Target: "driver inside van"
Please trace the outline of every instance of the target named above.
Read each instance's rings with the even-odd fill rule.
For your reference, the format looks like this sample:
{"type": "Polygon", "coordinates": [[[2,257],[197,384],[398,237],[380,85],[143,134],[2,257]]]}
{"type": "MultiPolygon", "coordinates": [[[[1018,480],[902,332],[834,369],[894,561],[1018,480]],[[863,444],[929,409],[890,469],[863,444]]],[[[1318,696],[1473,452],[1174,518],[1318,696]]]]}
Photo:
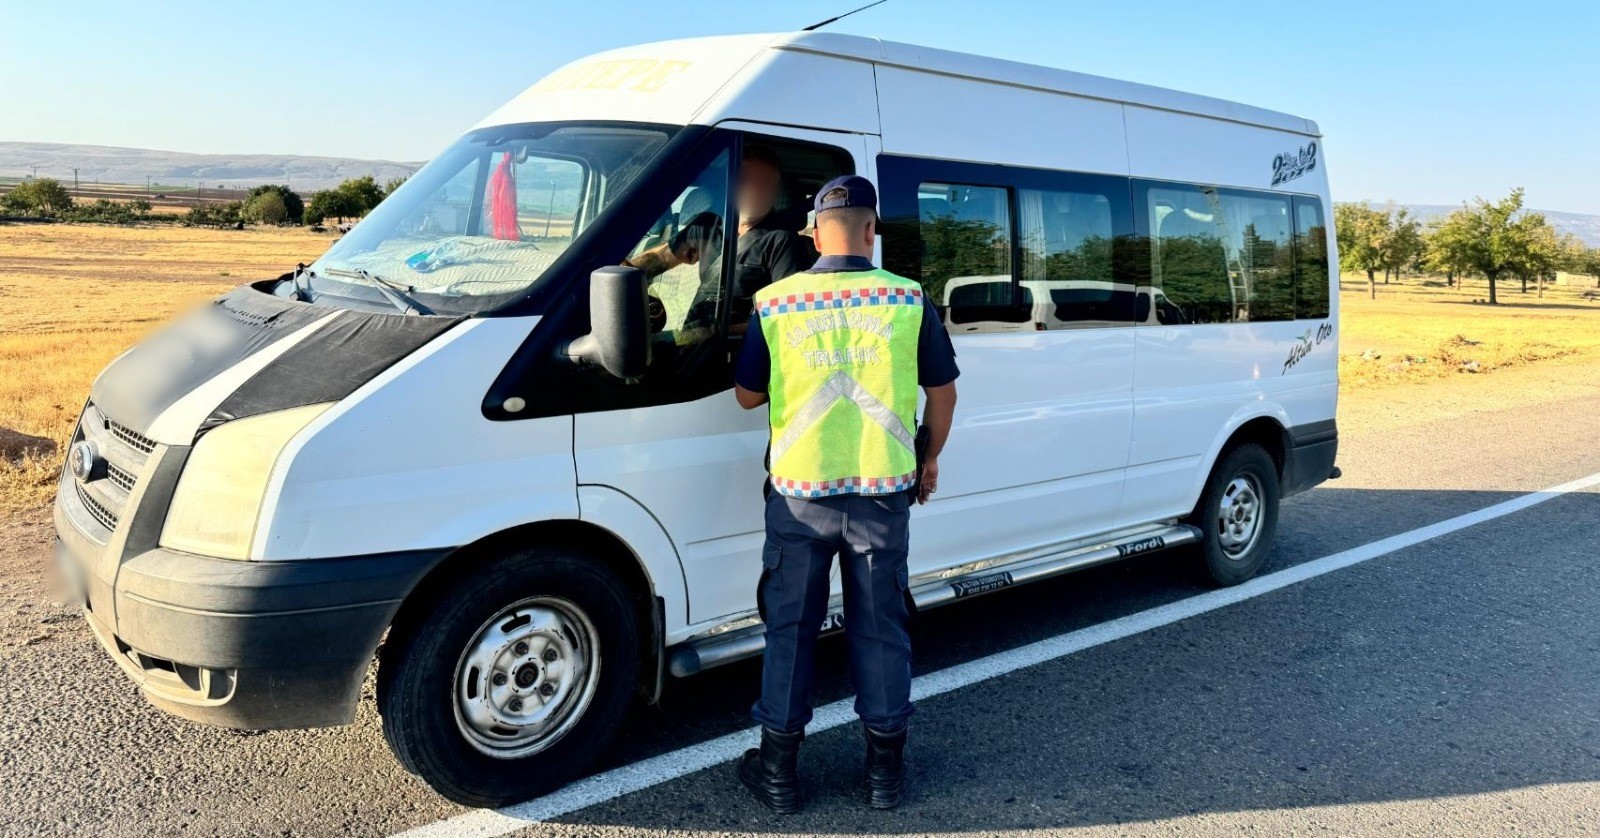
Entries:
{"type": "MultiPolygon", "coordinates": [[[[779,156],[767,146],[745,145],[740,166],[737,198],[740,220],[733,298],[745,306],[731,315],[735,335],[743,330],[750,300],[762,286],[809,269],[818,257],[813,244],[795,231],[800,225],[775,210],[782,187],[782,168],[779,156]]],[[[714,319],[722,281],[720,267],[721,219],[711,206],[696,206],[692,198],[686,200],[680,213],[684,220],[681,229],[671,240],[624,260],[622,264],[638,268],[652,279],[679,265],[699,265],[702,284],[689,320],[714,319]]],[[[666,310],[659,298],[651,297],[652,328],[658,330],[666,324],[666,310]]],[[[690,322],[683,329],[704,335],[707,330],[694,327],[715,325],[690,322]]]]}

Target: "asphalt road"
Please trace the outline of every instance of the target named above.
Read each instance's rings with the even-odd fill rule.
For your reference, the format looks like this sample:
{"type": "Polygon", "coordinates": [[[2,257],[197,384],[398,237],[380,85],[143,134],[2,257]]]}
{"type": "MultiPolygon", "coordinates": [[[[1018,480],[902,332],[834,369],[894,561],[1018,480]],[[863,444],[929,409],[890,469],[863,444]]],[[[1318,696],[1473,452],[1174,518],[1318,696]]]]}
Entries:
{"type": "MultiPolygon", "coordinates": [[[[912,795],[898,812],[868,812],[858,802],[859,733],[848,726],[813,735],[802,753],[812,799],[799,817],[771,817],[744,797],[724,764],[528,827],[525,834],[624,835],[744,833],[939,834],[1600,834],[1600,492],[1586,489],[1252,599],[923,701],[912,724],[912,795]]],[[[49,532],[43,512],[0,525],[0,825],[7,834],[384,835],[463,814],[397,768],[385,749],[370,701],[351,728],[245,735],[194,726],[151,710],[94,643],[79,617],[52,602],[44,581],[49,532]]],[[[1493,388],[1464,399],[1423,388],[1361,403],[1341,417],[1343,479],[1285,503],[1270,573],[1600,471],[1600,371],[1576,367],[1503,377],[1493,388]]],[[[1009,591],[921,615],[914,630],[919,675],[1205,593],[1183,554],[1168,553],[1009,591]]],[[[746,728],[759,665],[749,661],[671,685],[662,707],[638,709],[600,769],[632,763],[746,728]]],[[[818,703],[848,697],[841,643],[823,644],[818,703]]]]}

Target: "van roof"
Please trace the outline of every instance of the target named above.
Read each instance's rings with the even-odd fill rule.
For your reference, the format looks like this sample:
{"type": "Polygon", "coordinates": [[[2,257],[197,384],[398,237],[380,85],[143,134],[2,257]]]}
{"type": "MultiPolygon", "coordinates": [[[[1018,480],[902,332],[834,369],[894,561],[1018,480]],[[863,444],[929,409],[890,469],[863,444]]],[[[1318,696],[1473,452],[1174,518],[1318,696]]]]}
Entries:
{"type": "Polygon", "coordinates": [[[951,76],[1203,116],[1288,131],[1321,135],[1315,121],[1284,113],[1206,96],[1050,67],[863,36],[821,32],[797,32],[772,36],[769,47],[795,50],[951,76]]]}
{"type": "Polygon", "coordinates": [[[479,127],[531,121],[577,118],[619,118],[680,124],[693,122],[710,123],[741,114],[721,112],[727,96],[754,83],[766,83],[768,71],[781,75],[794,72],[794,66],[777,66],[762,56],[803,55],[849,61],[1162,110],[1319,137],[1317,124],[1304,118],[1219,99],[1083,73],[860,36],[825,32],[793,32],[772,34],[731,35],[663,41],[620,48],[581,58],[547,76],[480,122],[479,127]]]}

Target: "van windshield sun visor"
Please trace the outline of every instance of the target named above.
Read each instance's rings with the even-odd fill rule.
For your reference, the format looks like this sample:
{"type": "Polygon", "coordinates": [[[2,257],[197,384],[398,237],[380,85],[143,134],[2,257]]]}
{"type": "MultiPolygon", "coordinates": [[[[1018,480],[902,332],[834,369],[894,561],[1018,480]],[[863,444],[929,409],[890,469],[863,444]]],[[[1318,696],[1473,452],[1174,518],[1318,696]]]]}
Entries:
{"type": "Polygon", "coordinates": [[[111,364],[93,385],[92,398],[105,414],[133,430],[148,431],[161,413],[195,390],[218,378],[237,374],[239,380],[200,426],[199,432],[237,418],[343,398],[383,370],[465,318],[457,317],[419,317],[390,312],[332,309],[281,298],[248,285],[236,288],[141,342],[111,364]],[[279,353],[258,370],[245,363],[262,352],[279,353]]]}

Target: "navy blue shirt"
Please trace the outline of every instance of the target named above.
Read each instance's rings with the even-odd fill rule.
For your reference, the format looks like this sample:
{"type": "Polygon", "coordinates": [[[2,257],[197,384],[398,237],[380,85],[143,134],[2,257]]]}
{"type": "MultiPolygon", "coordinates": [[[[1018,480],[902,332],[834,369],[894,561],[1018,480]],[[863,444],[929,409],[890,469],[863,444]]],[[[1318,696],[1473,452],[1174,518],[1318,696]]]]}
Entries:
{"type": "MultiPolygon", "coordinates": [[[[952,343],[939,315],[930,301],[924,295],[924,308],[918,342],[918,384],[924,387],[939,387],[954,381],[959,375],[952,343]]],[[[761,328],[759,313],[753,313],[749,322],[735,372],[735,382],[748,391],[764,393],[768,391],[771,372],[771,360],[767,344],[761,328]]],[[[826,255],[820,257],[808,273],[852,272],[873,270],[874,266],[869,258],[857,256],[826,255]]]]}

